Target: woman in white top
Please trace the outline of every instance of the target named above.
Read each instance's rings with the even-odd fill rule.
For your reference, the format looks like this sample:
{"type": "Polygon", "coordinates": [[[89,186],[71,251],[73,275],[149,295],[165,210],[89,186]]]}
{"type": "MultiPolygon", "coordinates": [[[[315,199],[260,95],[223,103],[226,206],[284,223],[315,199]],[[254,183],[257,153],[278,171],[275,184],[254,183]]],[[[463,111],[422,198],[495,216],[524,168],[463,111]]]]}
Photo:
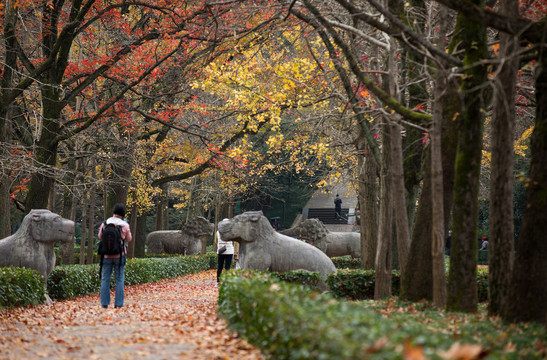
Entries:
{"type": "Polygon", "coordinates": [[[234,253],[234,247],[232,241],[223,241],[218,231],[217,232],[217,252],[218,256],[217,279],[217,284],[223,269],[230,270],[231,265],[234,253]],[[220,251],[225,246],[225,250],[221,254],[220,251]]]}

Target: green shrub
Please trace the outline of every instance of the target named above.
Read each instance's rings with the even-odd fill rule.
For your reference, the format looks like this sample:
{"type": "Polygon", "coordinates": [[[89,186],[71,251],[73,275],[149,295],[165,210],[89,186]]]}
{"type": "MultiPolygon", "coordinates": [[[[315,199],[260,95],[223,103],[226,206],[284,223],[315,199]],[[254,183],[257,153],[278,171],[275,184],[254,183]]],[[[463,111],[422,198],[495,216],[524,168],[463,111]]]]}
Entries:
{"type": "MultiPolygon", "coordinates": [[[[387,321],[377,312],[364,308],[357,303],[339,302],[327,293],[318,293],[299,285],[280,282],[268,274],[233,271],[224,277],[219,289],[219,314],[229,323],[230,327],[260,349],[267,357],[282,359],[367,359],[371,357],[366,349],[373,349],[376,341],[386,335],[395,333],[396,328],[387,321]]],[[[393,343],[376,350],[382,359],[390,359],[401,358],[393,343]]]]}
{"type": "MultiPolygon", "coordinates": [[[[161,258],[142,258],[128,260],[125,269],[125,284],[129,286],[139,284],[157,281],[168,278],[173,278],[210,269],[211,260],[211,255],[196,255],[194,256],[180,256],[161,258]]],[[[51,298],[56,299],[66,299],[81,296],[98,292],[100,287],[99,270],[99,264],[91,265],[67,265],[57,266],[50,274],[48,280],[48,291],[51,298]]],[[[114,277],[112,277],[110,282],[114,283],[114,277]]]]}
{"type": "MultiPolygon", "coordinates": [[[[446,358],[446,354],[453,345],[464,344],[479,344],[489,359],[540,359],[544,353],[545,326],[537,324],[505,324],[498,318],[489,318],[483,308],[478,314],[448,313],[437,310],[426,302],[416,303],[401,302],[393,297],[385,301],[375,302],[358,302],[335,299],[328,293],[317,293],[304,286],[279,281],[274,274],[238,270],[228,272],[223,276],[219,290],[219,316],[226,320],[232,330],[260,349],[263,354],[272,359],[328,359],[332,360],[359,359],[381,360],[402,359],[414,349],[420,358],[437,359],[446,358]]],[[[478,276],[483,279],[484,271],[478,276]]]]}
{"type": "MultiPolygon", "coordinates": [[[[327,284],[331,293],[337,297],[355,300],[374,299],[375,275],[374,270],[359,270],[339,269],[337,274],[329,275],[327,279],[327,284]]],[[[400,279],[400,275],[398,271],[392,271],[392,292],[395,296],[399,294],[400,279]]]]}
{"type": "Polygon", "coordinates": [[[478,253],[478,264],[481,265],[488,265],[488,250],[479,250],[478,253]]]}
{"type": "Polygon", "coordinates": [[[362,268],[362,263],[360,259],[354,259],[349,256],[344,256],[342,257],[337,257],[331,258],[332,261],[337,269],[357,269],[362,268]]]}
{"type": "Polygon", "coordinates": [[[55,267],[48,277],[48,293],[51,298],[60,300],[65,299],[72,298],[97,292],[100,286],[99,271],[99,267],[97,263],[92,265],[60,265],[55,267]]]}
{"type": "Polygon", "coordinates": [[[479,268],[477,271],[477,282],[478,296],[478,300],[479,302],[483,302],[488,301],[488,269],[483,269],[479,268]]]}
{"type": "Polygon", "coordinates": [[[318,290],[320,281],[320,274],[317,272],[312,272],[301,270],[299,271],[295,271],[276,273],[272,273],[271,275],[281,280],[286,282],[299,284],[304,285],[312,289],[318,290]]]}
{"type": "Polygon", "coordinates": [[[0,307],[6,307],[19,306],[36,305],[44,302],[46,298],[45,296],[44,279],[38,271],[30,269],[11,267],[2,267],[0,270],[0,307]]]}

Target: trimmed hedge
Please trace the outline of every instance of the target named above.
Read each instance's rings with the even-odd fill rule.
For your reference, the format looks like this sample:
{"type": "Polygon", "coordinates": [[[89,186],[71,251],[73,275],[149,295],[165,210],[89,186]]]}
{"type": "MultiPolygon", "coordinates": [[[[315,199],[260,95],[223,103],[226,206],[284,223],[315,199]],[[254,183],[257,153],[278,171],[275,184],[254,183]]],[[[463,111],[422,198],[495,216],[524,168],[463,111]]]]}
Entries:
{"type": "Polygon", "coordinates": [[[389,360],[412,356],[414,349],[416,358],[438,359],[447,357],[446,353],[459,344],[479,344],[488,358],[497,359],[541,359],[544,351],[541,341],[545,336],[545,329],[542,325],[527,324],[505,325],[499,319],[484,317],[485,313],[474,314],[448,314],[424,304],[398,302],[395,297],[383,302],[355,302],[336,299],[329,293],[317,293],[304,286],[280,281],[275,274],[239,270],[227,272],[222,278],[219,290],[219,316],[226,320],[230,327],[250,343],[258,347],[267,358],[278,359],[324,359],[339,360],[352,359],[389,360]]]}
{"type": "MultiPolygon", "coordinates": [[[[182,256],[162,258],[140,258],[128,260],[125,269],[125,285],[129,286],[139,284],[158,281],[162,279],[173,278],[210,269],[210,261],[211,255],[194,255],[192,256],[182,256]]],[[[99,264],[91,265],[62,265],[55,268],[48,277],[48,291],[51,298],[58,299],[65,299],[99,292],[100,287],[99,270],[99,264]]],[[[113,276],[111,281],[114,282],[113,276]]]]}
{"type": "Polygon", "coordinates": [[[331,258],[332,261],[337,269],[358,269],[362,268],[362,264],[361,260],[357,258],[357,259],[352,258],[349,256],[344,256],[342,257],[337,257],[331,258]]]}
{"type": "MultiPolygon", "coordinates": [[[[259,348],[267,357],[277,359],[370,359],[372,354],[366,349],[375,349],[375,342],[388,334],[400,333],[394,324],[387,321],[377,312],[363,308],[361,304],[337,300],[327,293],[317,293],[303,286],[281,282],[269,274],[247,272],[240,270],[230,272],[223,277],[219,291],[219,315],[229,323],[231,328],[259,348]]],[[[395,349],[396,340],[374,351],[377,359],[393,359],[400,358],[400,352],[395,349]]],[[[399,343],[403,343],[405,338],[401,338],[399,343]]]]}
{"type": "MultiPolygon", "coordinates": [[[[360,269],[356,270],[339,269],[337,274],[328,276],[327,283],[332,294],[337,297],[357,300],[374,299],[375,275],[375,270],[364,270],[360,269]]],[[[400,286],[400,272],[394,270],[392,273],[392,291],[393,295],[398,295],[400,286]]]]}
{"type": "MultiPolygon", "coordinates": [[[[359,269],[355,270],[347,269],[339,269],[337,274],[329,275],[326,282],[330,292],[334,297],[350,300],[363,300],[374,299],[375,275],[374,270],[365,270],[359,269]]],[[[271,276],[283,281],[305,285],[314,290],[318,290],[319,273],[314,273],[303,271],[294,271],[282,273],[271,273],[271,276]]],[[[488,269],[478,269],[477,276],[478,298],[480,303],[488,300],[488,269]]],[[[392,273],[392,294],[398,297],[400,288],[400,272],[394,270],[392,273]]]]}
{"type": "MultiPolygon", "coordinates": [[[[125,285],[131,285],[156,281],[168,278],[173,278],[210,269],[216,267],[216,254],[205,254],[207,255],[184,256],[162,258],[128,259],[125,269],[125,285]]],[[[4,307],[34,305],[43,303],[45,299],[44,281],[41,275],[33,269],[11,268],[0,268],[0,306],[4,307]]],[[[49,297],[60,300],[91,294],[98,293],[100,287],[99,270],[99,264],[91,265],[58,265],[50,274],[47,282],[49,297]]]]}
{"type": "Polygon", "coordinates": [[[46,299],[45,295],[44,280],[42,276],[38,271],[31,269],[12,267],[2,267],[0,270],[0,307],[9,307],[35,305],[45,302],[46,299]]]}

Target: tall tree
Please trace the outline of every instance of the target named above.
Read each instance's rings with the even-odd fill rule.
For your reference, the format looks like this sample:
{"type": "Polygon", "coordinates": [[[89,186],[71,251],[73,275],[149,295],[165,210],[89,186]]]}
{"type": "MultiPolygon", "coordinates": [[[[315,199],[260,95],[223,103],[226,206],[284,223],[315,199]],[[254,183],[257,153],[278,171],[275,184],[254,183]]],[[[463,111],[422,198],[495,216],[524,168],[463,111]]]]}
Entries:
{"type": "MultiPolygon", "coordinates": [[[[488,310],[491,315],[499,315],[504,307],[507,300],[513,264],[514,250],[513,189],[514,184],[513,165],[513,144],[515,117],[516,78],[519,64],[518,49],[518,40],[516,36],[500,32],[499,37],[500,45],[498,58],[500,62],[494,82],[494,103],[493,108],[491,145],[492,161],[490,187],[489,252],[489,303],[488,310]]],[[[501,3],[500,13],[506,15],[518,14],[518,0],[507,0],[501,3]]]]}
{"type": "MultiPolygon", "coordinates": [[[[463,115],[458,131],[458,147],[456,157],[454,194],[453,231],[451,245],[450,268],[448,280],[448,288],[447,309],[456,311],[476,312],[478,299],[476,281],[477,251],[478,197],[482,143],[483,111],[486,100],[485,95],[486,65],[479,63],[487,57],[486,34],[486,27],[459,14],[457,20],[453,44],[458,43],[465,51],[464,64],[465,68],[461,90],[463,99],[461,111],[463,115]]],[[[476,0],[475,4],[482,6],[483,2],[476,0]]]]}
{"type": "Polygon", "coordinates": [[[547,324],[547,310],[544,305],[547,301],[547,245],[545,238],[545,233],[547,225],[547,213],[545,209],[547,205],[547,165],[545,160],[547,155],[547,49],[545,45],[539,52],[535,81],[536,97],[536,118],[534,131],[531,140],[531,148],[532,156],[529,173],[527,180],[526,207],[518,242],[509,297],[504,311],[502,315],[504,319],[511,321],[534,321],[547,324]]]}

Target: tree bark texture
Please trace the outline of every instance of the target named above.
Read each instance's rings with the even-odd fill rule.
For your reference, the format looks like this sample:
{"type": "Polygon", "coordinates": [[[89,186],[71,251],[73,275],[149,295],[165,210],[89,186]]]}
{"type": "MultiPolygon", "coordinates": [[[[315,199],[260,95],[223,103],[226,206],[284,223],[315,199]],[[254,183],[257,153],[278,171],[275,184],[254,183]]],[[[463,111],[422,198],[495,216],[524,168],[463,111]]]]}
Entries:
{"type": "Polygon", "coordinates": [[[547,50],[543,49],[538,60],[535,71],[536,103],[536,118],[534,130],[531,139],[531,161],[530,170],[527,181],[526,206],[517,246],[510,294],[507,309],[503,317],[510,321],[532,321],[547,324],[547,271],[547,242],[545,238],[547,231],[547,103],[547,50]]]}
{"type": "Polygon", "coordinates": [[[85,263],[86,256],[87,222],[88,199],[88,195],[87,192],[84,192],[82,202],[82,221],[81,225],[80,246],[80,253],[79,264],[84,265],[85,263]]]}
{"type": "MultiPolygon", "coordinates": [[[[380,204],[380,212],[378,238],[375,262],[375,289],[374,298],[378,300],[392,295],[392,289],[391,282],[392,258],[391,249],[393,229],[392,217],[393,207],[391,172],[391,156],[389,146],[384,146],[382,154],[383,160],[382,164],[380,189],[381,193],[380,204]]],[[[389,124],[384,124],[383,129],[383,140],[385,144],[389,144],[390,138],[390,128],[389,124]]]]}
{"type": "Polygon", "coordinates": [[[433,107],[433,123],[431,133],[431,182],[432,210],[431,214],[432,218],[432,269],[433,291],[433,299],[435,306],[442,309],[446,304],[446,279],[444,259],[445,251],[444,201],[443,192],[443,184],[442,161],[441,151],[442,147],[441,140],[442,114],[442,98],[446,88],[445,73],[440,69],[438,69],[435,88],[436,98],[433,107]]]}
{"type": "MultiPolygon", "coordinates": [[[[76,178],[76,158],[71,158],[68,162],[68,169],[69,171],[65,179],[65,186],[68,185],[65,189],[63,196],[63,209],[60,216],[74,221],[75,220],[72,216],[73,210],[75,206],[74,201],[74,197],[72,192],[70,188],[74,186],[76,178]]],[[[75,237],[73,236],[72,240],[68,242],[61,242],[59,245],[60,255],[60,259],[62,264],[74,264],[74,257],[75,237]]]]}
{"type": "MultiPolygon", "coordinates": [[[[86,264],[93,264],[94,256],[94,240],[95,234],[94,234],[96,199],[96,190],[97,186],[94,184],[91,189],[89,194],[90,198],[89,204],[88,219],[88,234],[87,247],[86,260],[86,264]]],[[[94,179],[96,174],[93,174],[94,179]]]]}
{"type": "MultiPolygon", "coordinates": [[[[456,157],[454,193],[453,231],[451,246],[450,267],[448,286],[447,309],[451,311],[476,312],[478,300],[476,280],[477,266],[478,190],[482,151],[482,129],[483,87],[486,82],[486,66],[477,63],[487,57],[486,38],[486,30],[484,26],[469,20],[460,14],[457,21],[455,39],[461,40],[460,47],[465,49],[463,84],[461,88],[463,103],[461,110],[463,115],[458,134],[458,148],[456,157]]],[[[483,5],[483,1],[473,1],[478,5],[483,5]]]]}
{"type": "Polygon", "coordinates": [[[145,252],[146,230],[146,225],[147,215],[143,210],[143,214],[137,215],[137,220],[135,233],[131,235],[133,235],[133,241],[135,242],[134,247],[134,256],[138,258],[145,257],[145,252]]]}
{"type": "Polygon", "coordinates": [[[359,176],[359,197],[361,213],[360,216],[361,242],[361,247],[363,268],[373,270],[375,267],[375,261],[378,236],[378,214],[379,208],[378,204],[379,180],[378,176],[379,172],[378,165],[373,158],[368,152],[364,157],[359,157],[360,162],[359,167],[360,171],[359,176]]]}
{"type": "MultiPolygon", "coordinates": [[[[513,190],[514,183],[513,166],[514,155],[513,148],[515,113],[516,80],[519,64],[519,60],[516,54],[518,47],[518,38],[504,33],[500,33],[500,64],[494,83],[494,111],[492,122],[491,152],[492,156],[490,185],[489,252],[489,303],[488,310],[490,315],[500,315],[508,295],[513,264],[514,254],[514,239],[513,190]]],[[[518,0],[507,0],[501,3],[501,12],[507,15],[518,14],[518,0]]]]}
{"type": "Polygon", "coordinates": [[[396,232],[397,256],[399,261],[399,266],[401,273],[403,277],[406,266],[410,245],[410,237],[405,192],[403,160],[403,154],[401,128],[396,119],[401,117],[397,115],[392,121],[390,135],[390,140],[392,160],[392,180],[393,198],[394,216],[396,232]]]}

